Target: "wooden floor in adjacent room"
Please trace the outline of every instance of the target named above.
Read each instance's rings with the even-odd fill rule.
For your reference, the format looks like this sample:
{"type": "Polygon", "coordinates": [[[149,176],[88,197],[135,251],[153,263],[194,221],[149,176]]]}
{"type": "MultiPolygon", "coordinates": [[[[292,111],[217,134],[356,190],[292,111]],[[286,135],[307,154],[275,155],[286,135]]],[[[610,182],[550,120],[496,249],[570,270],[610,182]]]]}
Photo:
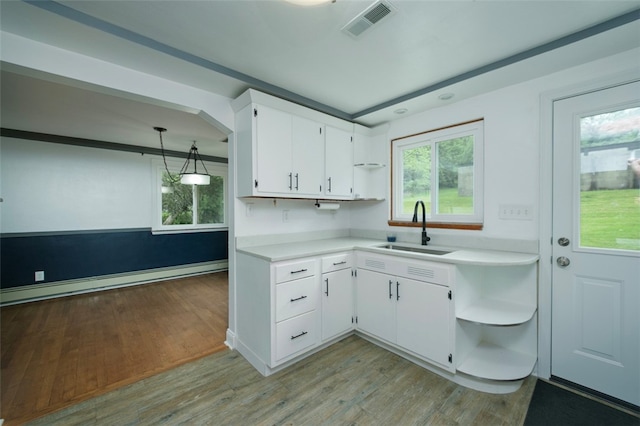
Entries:
{"type": "Polygon", "coordinates": [[[16,425],[58,410],[225,349],[224,343],[228,320],[228,279],[226,271],[199,276],[9,306],[0,309],[1,363],[1,398],[0,417],[5,420],[4,426],[16,425]]]}

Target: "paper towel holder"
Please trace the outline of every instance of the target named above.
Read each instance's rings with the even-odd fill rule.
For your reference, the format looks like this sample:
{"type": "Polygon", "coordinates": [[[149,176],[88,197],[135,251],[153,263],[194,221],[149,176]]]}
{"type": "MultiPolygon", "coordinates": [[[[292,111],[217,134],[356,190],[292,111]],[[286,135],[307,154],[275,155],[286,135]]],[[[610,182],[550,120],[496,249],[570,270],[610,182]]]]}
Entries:
{"type": "Polygon", "coordinates": [[[314,205],[319,210],[329,210],[334,211],[340,208],[340,204],[335,202],[321,203],[317,199],[314,205]]]}

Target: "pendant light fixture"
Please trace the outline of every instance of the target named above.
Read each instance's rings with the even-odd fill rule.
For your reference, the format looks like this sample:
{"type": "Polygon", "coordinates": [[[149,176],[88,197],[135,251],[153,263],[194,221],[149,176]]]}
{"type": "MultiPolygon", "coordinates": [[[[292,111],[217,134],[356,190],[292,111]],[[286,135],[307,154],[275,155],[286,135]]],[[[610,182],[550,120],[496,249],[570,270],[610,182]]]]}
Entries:
{"type": "MultiPolygon", "coordinates": [[[[180,183],[188,185],[210,185],[210,176],[203,161],[198,152],[196,145],[196,141],[194,141],[187,156],[187,158],[179,173],[180,179],[180,183]],[[205,173],[198,172],[197,167],[197,163],[199,160],[205,173]],[[193,171],[189,173],[189,165],[192,159],[193,161],[193,171]]],[[[154,127],[154,130],[158,131],[159,135],[162,155],[166,171],[172,184],[177,183],[178,179],[171,174],[168,168],[164,151],[162,133],[166,131],[166,128],[158,127],[154,127]]]]}

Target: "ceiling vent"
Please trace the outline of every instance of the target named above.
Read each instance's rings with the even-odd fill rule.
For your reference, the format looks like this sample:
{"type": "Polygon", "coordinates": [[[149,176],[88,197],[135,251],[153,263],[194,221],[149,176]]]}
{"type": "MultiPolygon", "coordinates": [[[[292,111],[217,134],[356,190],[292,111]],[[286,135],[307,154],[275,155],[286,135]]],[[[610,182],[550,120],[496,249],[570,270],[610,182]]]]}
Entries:
{"type": "Polygon", "coordinates": [[[345,25],[342,30],[352,37],[356,38],[386,17],[396,12],[395,7],[388,1],[380,0],[375,2],[345,25]]]}

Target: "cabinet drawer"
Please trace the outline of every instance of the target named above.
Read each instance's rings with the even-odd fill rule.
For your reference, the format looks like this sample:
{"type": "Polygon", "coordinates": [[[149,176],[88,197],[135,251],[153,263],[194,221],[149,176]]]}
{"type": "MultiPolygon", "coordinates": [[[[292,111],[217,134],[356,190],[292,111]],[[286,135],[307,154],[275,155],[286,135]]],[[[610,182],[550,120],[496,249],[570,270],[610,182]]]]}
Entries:
{"type": "Polygon", "coordinates": [[[353,264],[353,257],[351,253],[341,253],[341,254],[323,257],[322,260],[322,272],[324,273],[349,268],[351,268],[353,264]]]}
{"type": "Polygon", "coordinates": [[[312,311],[301,315],[281,322],[276,325],[276,360],[280,360],[317,343],[318,338],[317,331],[317,311],[312,311]]]}
{"type": "Polygon", "coordinates": [[[284,282],[315,275],[316,271],[316,262],[313,258],[309,260],[297,261],[277,264],[275,267],[275,279],[276,283],[284,282]]]}
{"type": "Polygon", "coordinates": [[[281,321],[306,312],[316,309],[317,299],[319,291],[317,287],[317,276],[312,276],[276,285],[276,322],[281,321]]]}

